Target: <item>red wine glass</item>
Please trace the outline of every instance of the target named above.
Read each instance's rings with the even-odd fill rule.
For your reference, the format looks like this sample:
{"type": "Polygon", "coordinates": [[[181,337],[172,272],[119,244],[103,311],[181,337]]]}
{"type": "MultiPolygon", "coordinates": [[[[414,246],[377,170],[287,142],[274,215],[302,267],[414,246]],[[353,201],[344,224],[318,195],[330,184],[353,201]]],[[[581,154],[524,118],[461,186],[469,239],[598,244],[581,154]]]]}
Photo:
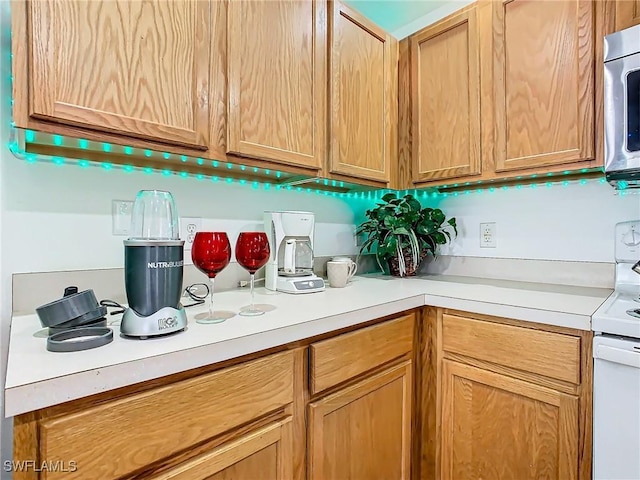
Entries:
{"type": "Polygon", "coordinates": [[[267,235],[263,232],[242,232],[239,236],[235,250],[236,259],[241,266],[250,272],[251,303],[249,307],[242,310],[239,314],[245,316],[255,316],[265,314],[263,310],[256,308],[254,301],[254,280],[255,272],[262,267],[269,261],[270,251],[267,235]]]}
{"type": "Polygon", "coordinates": [[[194,239],[191,252],[193,262],[195,266],[209,278],[210,286],[210,293],[209,312],[196,315],[196,322],[205,324],[220,323],[234,315],[230,312],[216,312],[213,308],[214,280],[216,275],[222,271],[229,263],[231,258],[231,246],[226,232],[197,232],[194,239]]]}

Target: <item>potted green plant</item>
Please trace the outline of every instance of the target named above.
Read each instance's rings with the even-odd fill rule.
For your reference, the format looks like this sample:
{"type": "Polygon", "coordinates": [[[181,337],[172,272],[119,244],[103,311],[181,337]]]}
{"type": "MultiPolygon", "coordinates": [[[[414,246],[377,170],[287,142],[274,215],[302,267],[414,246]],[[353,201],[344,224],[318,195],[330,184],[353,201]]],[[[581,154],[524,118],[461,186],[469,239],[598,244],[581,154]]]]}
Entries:
{"type": "Polygon", "coordinates": [[[376,207],[366,211],[367,220],[358,226],[355,234],[365,234],[367,238],[361,247],[360,252],[370,252],[372,247],[376,246],[376,259],[380,267],[384,272],[389,271],[391,275],[400,276],[409,276],[414,275],[420,264],[428,254],[436,255],[437,246],[445,244],[451,240],[452,233],[457,236],[457,227],[455,218],[446,219],[442,210],[435,208],[423,208],[418,200],[409,194],[397,199],[396,193],[388,193],[382,197],[382,203],[378,203],[376,207]]]}

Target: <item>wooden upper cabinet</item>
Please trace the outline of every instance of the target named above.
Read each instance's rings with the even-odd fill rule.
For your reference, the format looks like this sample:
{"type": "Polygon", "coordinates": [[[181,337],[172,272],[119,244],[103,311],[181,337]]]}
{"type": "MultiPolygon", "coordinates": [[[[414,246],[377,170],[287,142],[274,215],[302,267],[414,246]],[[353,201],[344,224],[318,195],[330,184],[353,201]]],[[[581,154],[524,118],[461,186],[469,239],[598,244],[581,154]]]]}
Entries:
{"type": "Polygon", "coordinates": [[[442,398],[441,479],[446,480],[471,480],[481,478],[533,480],[542,478],[564,480],[576,479],[578,475],[578,397],[496,373],[450,361],[444,359],[442,369],[442,398]]]}
{"type": "Polygon", "coordinates": [[[330,2],[330,63],[330,96],[330,172],[389,183],[391,165],[397,161],[397,64],[398,46],[397,41],[366,18],[339,2],[330,2]]]}
{"type": "Polygon", "coordinates": [[[492,27],[488,42],[493,42],[493,60],[492,79],[487,79],[493,87],[495,123],[494,138],[495,168],[497,172],[549,166],[594,159],[594,6],[591,0],[538,1],[513,0],[493,2],[492,27]]]}
{"type": "Polygon", "coordinates": [[[616,0],[615,5],[615,30],[617,31],[625,29],[632,26],[640,24],[640,0],[616,0]]]}
{"type": "Polygon", "coordinates": [[[305,0],[276,1],[230,0],[228,12],[228,128],[227,149],[230,153],[272,160],[294,165],[319,169],[324,159],[325,149],[326,61],[326,5],[323,1],[305,0]]]}
{"type": "Polygon", "coordinates": [[[412,117],[412,178],[414,183],[479,174],[481,170],[480,165],[480,87],[478,29],[476,17],[476,8],[472,7],[421,31],[410,38],[412,117]]]}
{"type": "Polygon", "coordinates": [[[408,480],[410,471],[411,429],[411,402],[412,388],[411,361],[406,361],[380,373],[317,401],[309,404],[308,476],[309,480],[342,479],[395,479],[408,480]]]}
{"type": "Polygon", "coordinates": [[[38,0],[29,2],[28,16],[29,84],[29,113],[32,117],[153,140],[205,150],[208,146],[209,130],[209,78],[210,6],[208,1],[189,2],[152,0],[143,2],[126,0],[93,1],[38,0]]]}

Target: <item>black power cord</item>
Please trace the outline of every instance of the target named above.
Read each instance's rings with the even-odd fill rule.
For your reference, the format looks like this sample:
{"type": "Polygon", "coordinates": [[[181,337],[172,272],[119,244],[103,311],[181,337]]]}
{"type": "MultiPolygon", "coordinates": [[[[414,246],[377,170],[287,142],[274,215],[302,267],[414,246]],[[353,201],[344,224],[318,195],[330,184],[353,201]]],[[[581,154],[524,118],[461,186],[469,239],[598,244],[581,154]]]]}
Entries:
{"type": "Polygon", "coordinates": [[[116,308],[117,310],[110,312],[110,315],[115,315],[124,313],[125,309],[125,307],[120,304],[119,303],[112,300],[107,299],[99,301],[99,304],[108,308],[116,308]]]}
{"type": "Polygon", "coordinates": [[[191,306],[200,305],[204,303],[206,298],[209,294],[210,290],[208,285],[204,283],[198,283],[187,286],[185,289],[185,293],[195,302],[188,305],[183,305],[184,308],[193,307],[191,306]],[[192,289],[197,286],[203,286],[206,291],[205,295],[199,295],[193,292],[192,289]]]}
{"type": "MultiPolygon", "coordinates": [[[[199,305],[204,303],[206,298],[209,294],[210,290],[208,285],[204,283],[198,283],[187,286],[184,291],[184,292],[195,302],[187,305],[183,305],[184,308],[193,307],[191,306],[199,305]],[[194,287],[198,287],[201,286],[207,291],[204,295],[199,295],[193,292],[194,287]]],[[[126,309],[124,306],[115,301],[108,299],[100,300],[99,304],[108,308],[116,308],[116,310],[110,312],[109,315],[115,315],[124,313],[126,309]]]]}

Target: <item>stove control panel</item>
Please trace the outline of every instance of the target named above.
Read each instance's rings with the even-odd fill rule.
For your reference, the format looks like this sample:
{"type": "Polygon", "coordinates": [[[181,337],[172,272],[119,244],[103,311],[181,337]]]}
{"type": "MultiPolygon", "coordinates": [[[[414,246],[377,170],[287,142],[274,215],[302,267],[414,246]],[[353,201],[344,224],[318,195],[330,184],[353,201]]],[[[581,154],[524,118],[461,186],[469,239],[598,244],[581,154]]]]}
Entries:
{"type": "Polygon", "coordinates": [[[634,264],[640,260],[640,220],[633,221],[621,222],[616,224],[615,235],[616,242],[615,249],[616,263],[630,263],[634,264]]]}

